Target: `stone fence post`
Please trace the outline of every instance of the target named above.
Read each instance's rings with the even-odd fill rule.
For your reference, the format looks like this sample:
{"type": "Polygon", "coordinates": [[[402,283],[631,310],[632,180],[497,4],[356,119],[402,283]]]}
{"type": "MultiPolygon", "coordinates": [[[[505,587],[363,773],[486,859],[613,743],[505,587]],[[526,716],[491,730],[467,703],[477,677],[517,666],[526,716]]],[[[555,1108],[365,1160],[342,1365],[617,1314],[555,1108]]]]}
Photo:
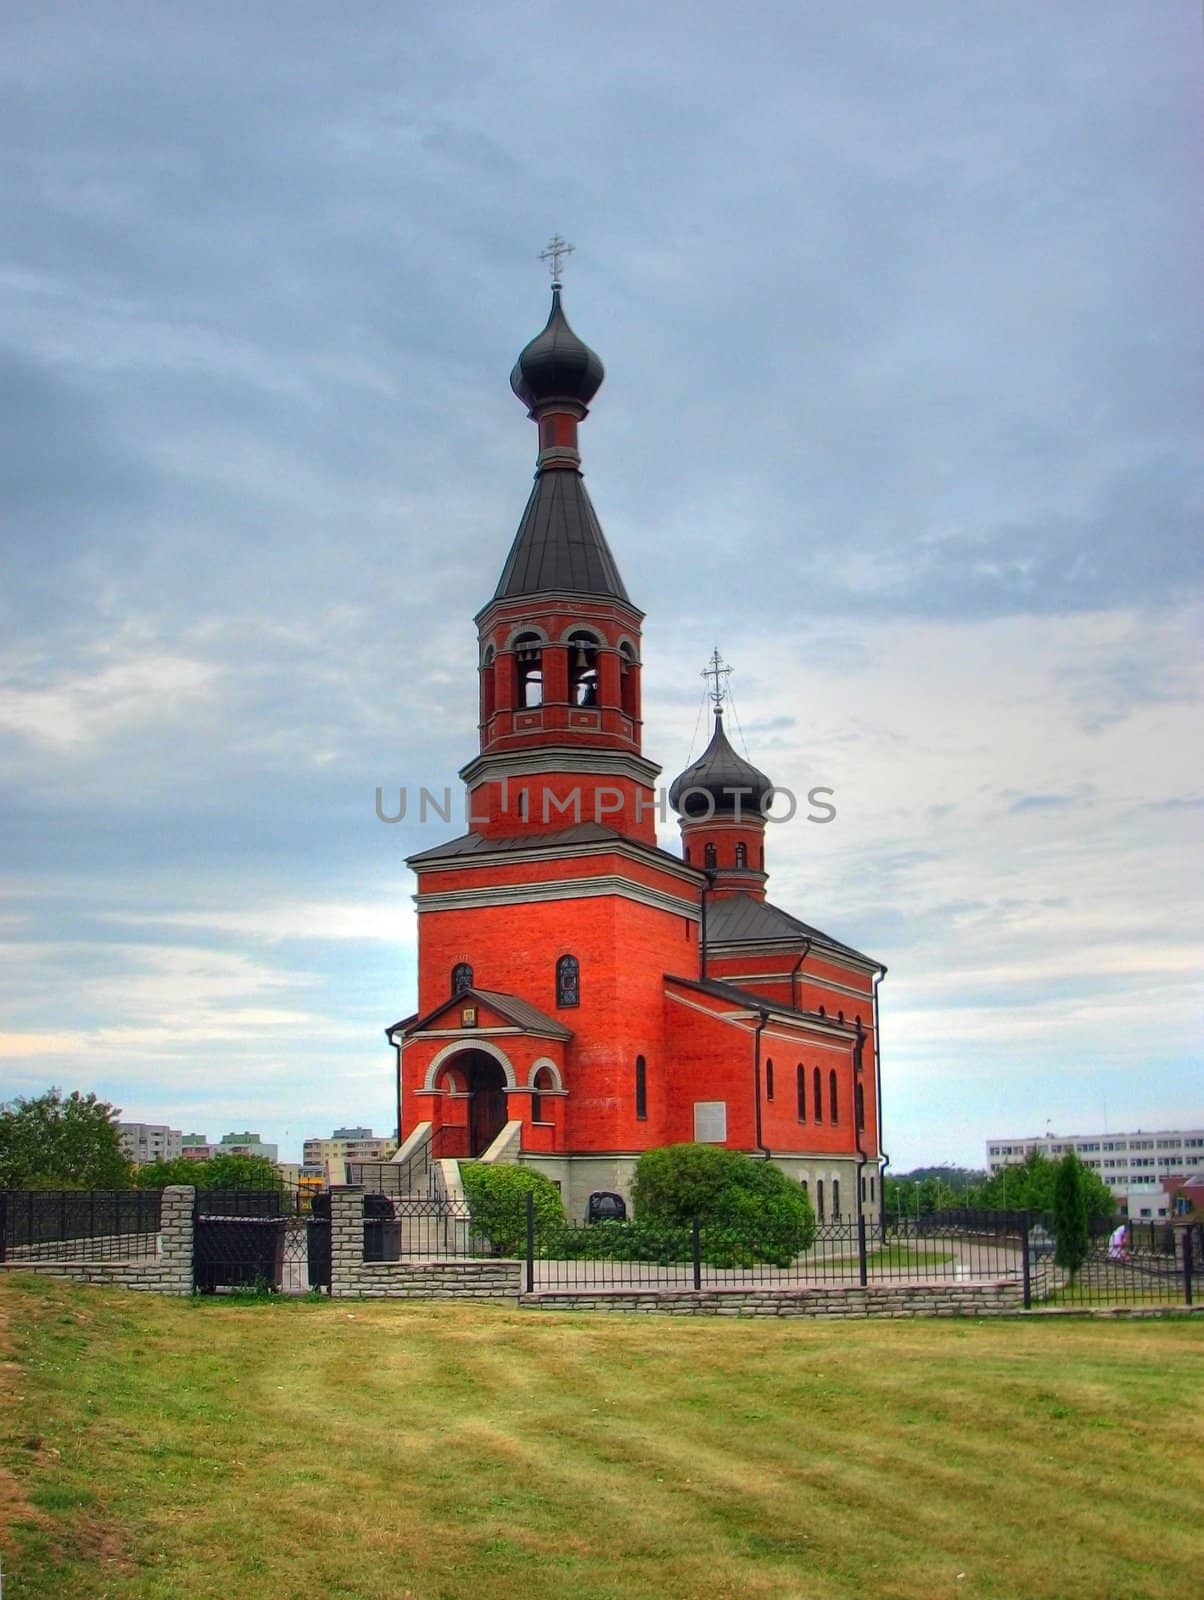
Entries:
{"type": "Polygon", "coordinates": [[[160,1292],[181,1296],[190,1295],[194,1288],[194,1221],[195,1187],[186,1185],[171,1185],[164,1189],[161,1203],[159,1244],[160,1292]]]}
{"type": "Polygon", "coordinates": [[[356,1297],[360,1291],[360,1269],[363,1263],[364,1226],[363,1217],[363,1185],[335,1187],[330,1191],[331,1209],[331,1297],[356,1297]]]}

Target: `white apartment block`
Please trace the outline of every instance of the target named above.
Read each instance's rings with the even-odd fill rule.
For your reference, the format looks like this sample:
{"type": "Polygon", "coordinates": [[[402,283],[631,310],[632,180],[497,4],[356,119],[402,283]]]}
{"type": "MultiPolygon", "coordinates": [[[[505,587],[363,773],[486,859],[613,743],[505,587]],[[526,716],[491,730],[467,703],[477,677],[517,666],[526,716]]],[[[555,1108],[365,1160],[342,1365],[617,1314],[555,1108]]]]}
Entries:
{"type": "Polygon", "coordinates": [[[1204,1129],[1139,1131],[1127,1133],[1100,1133],[1064,1136],[1055,1134],[987,1141],[986,1168],[989,1177],[1008,1166],[1021,1163],[1031,1151],[1039,1149],[1055,1160],[1071,1149],[1109,1187],[1118,1200],[1126,1203],[1130,1218],[1154,1218],[1169,1215],[1171,1205],[1163,1184],[1166,1178],[1184,1178],[1204,1167],[1204,1129]]]}
{"type": "Polygon", "coordinates": [[[154,1125],[141,1123],[119,1122],[117,1127],[122,1150],[129,1159],[140,1166],[159,1161],[167,1161],[179,1158],[182,1152],[182,1132],[163,1125],[154,1125]]]}
{"type": "Polygon", "coordinates": [[[375,1136],[369,1127],[335,1128],[330,1138],[310,1138],[303,1142],[303,1164],[308,1167],[325,1169],[327,1162],[335,1161],[389,1162],[398,1147],[393,1138],[375,1136]]]}

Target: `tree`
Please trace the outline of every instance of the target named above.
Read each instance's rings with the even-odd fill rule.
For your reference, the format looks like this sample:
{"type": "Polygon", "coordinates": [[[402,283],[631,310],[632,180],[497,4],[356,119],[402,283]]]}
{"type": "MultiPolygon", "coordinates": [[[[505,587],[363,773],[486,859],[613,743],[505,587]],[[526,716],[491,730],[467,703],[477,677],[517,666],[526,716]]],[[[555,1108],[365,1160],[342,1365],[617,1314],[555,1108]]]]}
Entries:
{"type": "Polygon", "coordinates": [[[117,1121],[121,1111],[93,1095],[74,1091],[64,1098],[56,1087],[38,1097],[13,1100],[0,1107],[0,1188],[80,1188],[115,1189],[130,1186],[133,1170],[121,1147],[117,1121]]]}
{"type": "MultiPolygon", "coordinates": [[[[1002,1168],[966,1202],[987,1209],[1053,1211],[1055,1179],[1060,1163],[1051,1161],[1040,1148],[1030,1151],[1021,1164],[1002,1168]]],[[[1102,1221],[1111,1218],[1116,1213],[1116,1200],[1097,1174],[1080,1163],[1081,1181],[1089,1218],[1102,1221]]]]}
{"type": "Polygon", "coordinates": [[[161,1188],[169,1185],[184,1184],[207,1190],[282,1189],[283,1181],[274,1165],[264,1157],[225,1154],[199,1162],[184,1157],[150,1163],[138,1169],[135,1180],[139,1188],[161,1188]]]}
{"type": "Polygon", "coordinates": [[[646,1151],[638,1160],[631,1195],[639,1223],[687,1228],[697,1219],[704,1233],[703,1256],[716,1264],[735,1265],[763,1261],[785,1266],[814,1242],[815,1221],[806,1192],[775,1164],[715,1145],[679,1144],[646,1151]]]}
{"type": "Polygon", "coordinates": [[[533,1195],[536,1243],[543,1243],[564,1225],[564,1212],[560,1194],[553,1182],[535,1169],[517,1165],[495,1165],[477,1161],[461,1165],[461,1179],[474,1226],[488,1238],[495,1254],[502,1256],[520,1256],[526,1251],[527,1197],[533,1195]]]}
{"type": "Polygon", "coordinates": [[[1069,1150],[1056,1165],[1053,1192],[1053,1227],[1055,1238],[1055,1263],[1069,1272],[1072,1281],[1087,1258],[1090,1240],[1086,1178],[1088,1174],[1074,1150],[1069,1150]]]}

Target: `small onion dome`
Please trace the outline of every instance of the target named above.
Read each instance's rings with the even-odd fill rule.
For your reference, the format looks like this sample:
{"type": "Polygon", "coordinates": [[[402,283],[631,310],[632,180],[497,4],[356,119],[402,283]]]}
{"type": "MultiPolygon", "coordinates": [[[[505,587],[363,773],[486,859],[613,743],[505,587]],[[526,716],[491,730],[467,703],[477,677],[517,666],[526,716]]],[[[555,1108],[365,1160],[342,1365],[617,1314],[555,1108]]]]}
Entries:
{"type": "Polygon", "coordinates": [[[703,755],[674,781],[669,792],[670,805],[687,819],[705,819],[714,815],[731,816],[739,809],[740,815],[748,817],[764,816],[771,798],[772,782],[766,775],[739,756],[730,744],[724,731],[721,710],[716,710],[714,735],[703,755]]]}
{"type": "Polygon", "coordinates": [[[559,285],[553,289],[552,307],[546,326],[521,352],[511,374],[511,387],[518,398],[532,411],[542,404],[555,400],[570,400],[586,406],[596,393],[605,376],[601,359],[573,332],[563,312],[559,285]]]}

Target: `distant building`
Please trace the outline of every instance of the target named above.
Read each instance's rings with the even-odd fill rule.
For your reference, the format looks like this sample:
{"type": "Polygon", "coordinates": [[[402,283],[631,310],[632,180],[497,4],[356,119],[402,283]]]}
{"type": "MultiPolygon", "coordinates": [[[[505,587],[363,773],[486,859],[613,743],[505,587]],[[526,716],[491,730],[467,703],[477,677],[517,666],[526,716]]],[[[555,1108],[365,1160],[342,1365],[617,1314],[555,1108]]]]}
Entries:
{"type": "Polygon", "coordinates": [[[1105,1183],[1130,1217],[1151,1219],[1173,1215],[1174,1204],[1167,1180],[1182,1180],[1204,1164],[1204,1129],[1062,1135],[1058,1134],[987,1141],[986,1164],[989,1177],[1009,1166],[1021,1164],[1031,1151],[1040,1149],[1053,1160],[1072,1150],[1105,1183]]]}
{"type": "Polygon", "coordinates": [[[182,1133],[167,1126],[128,1122],[118,1122],[117,1127],[122,1150],[130,1160],[139,1165],[144,1165],[160,1161],[168,1161],[179,1158],[182,1152],[182,1133]]]}
{"type": "Polygon", "coordinates": [[[278,1159],[278,1145],[264,1143],[258,1133],[247,1131],[240,1133],[233,1132],[223,1135],[218,1145],[210,1150],[211,1155],[231,1155],[262,1158],[274,1164],[278,1159]]]}
{"type": "Polygon", "coordinates": [[[207,1139],[207,1135],[192,1133],[183,1136],[181,1154],[185,1160],[203,1161],[209,1159],[214,1152],[214,1148],[207,1139]]]}
{"type": "Polygon", "coordinates": [[[388,1162],[397,1149],[396,1139],[377,1136],[367,1127],[335,1128],[330,1138],[307,1138],[303,1145],[303,1163],[304,1167],[324,1170],[329,1161],[388,1162]]]}

